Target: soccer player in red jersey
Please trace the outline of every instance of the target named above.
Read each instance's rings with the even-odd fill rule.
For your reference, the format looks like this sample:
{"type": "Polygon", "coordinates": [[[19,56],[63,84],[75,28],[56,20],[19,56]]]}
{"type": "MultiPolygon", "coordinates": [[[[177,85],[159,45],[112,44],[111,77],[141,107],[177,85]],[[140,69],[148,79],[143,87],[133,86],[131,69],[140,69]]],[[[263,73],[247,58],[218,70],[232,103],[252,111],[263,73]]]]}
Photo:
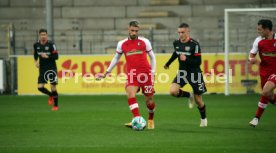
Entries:
{"type": "Polygon", "coordinates": [[[260,78],[261,78],[262,95],[259,101],[258,106],[255,117],[251,120],[249,124],[254,127],[257,126],[258,123],[264,111],[267,106],[268,102],[275,104],[276,100],[276,96],[273,93],[272,82],[276,83],[275,82],[276,66],[276,35],[272,30],[273,25],[271,20],[265,19],[260,19],[257,26],[257,31],[259,35],[255,40],[249,56],[249,62],[252,64],[258,63],[257,59],[256,61],[256,56],[258,52],[261,60],[259,67],[260,78]],[[267,86],[266,88],[264,87],[267,86]]]}
{"type": "MultiPolygon", "coordinates": [[[[127,75],[127,80],[125,89],[127,94],[129,107],[134,117],[140,116],[138,104],[136,100],[136,94],[141,88],[144,95],[146,99],[146,103],[148,110],[149,114],[148,119],[148,129],[154,129],[154,122],[153,118],[154,116],[155,104],[153,100],[153,96],[155,92],[154,89],[154,76],[156,64],[155,56],[152,50],[151,42],[148,39],[138,36],[139,28],[139,21],[130,21],[128,27],[129,37],[118,42],[117,46],[116,53],[109,66],[105,74],[98,76],[98,79],[106,77],[112,70],[118,62],[123,53],[126,59],[127,75]],[[147,54],[150,58],[151,63],[150,65],[147,59],[147,54]]],[[[131,123],[126,123],[126,127],[131,127],[131,123]]]]}

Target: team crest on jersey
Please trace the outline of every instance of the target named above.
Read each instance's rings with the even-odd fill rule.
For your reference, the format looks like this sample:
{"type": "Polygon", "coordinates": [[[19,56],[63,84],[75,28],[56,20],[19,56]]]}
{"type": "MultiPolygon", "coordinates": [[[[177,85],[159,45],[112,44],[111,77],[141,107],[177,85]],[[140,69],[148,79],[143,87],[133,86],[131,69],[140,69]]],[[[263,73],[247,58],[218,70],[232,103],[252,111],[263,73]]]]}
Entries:
{"type": "Polygon", "coordinates": [[[49,46],[47,46],[46,45],[45,50],[49,50],[49,46]]]}
{"type": "Polygon", "coordinates": [[[138,46],[141,46],[141,44],[142,43],[138,42],[138,46]]]}
{"type": "Polygon", "coordinates": [[[276,47],[276,41],[274,44],[274,47],[276,47]]]}
{"type": "Polygon", "coordinates": [[[190,46],[185,46],[185,50],[188,51],[190,51],[190,46]]]}

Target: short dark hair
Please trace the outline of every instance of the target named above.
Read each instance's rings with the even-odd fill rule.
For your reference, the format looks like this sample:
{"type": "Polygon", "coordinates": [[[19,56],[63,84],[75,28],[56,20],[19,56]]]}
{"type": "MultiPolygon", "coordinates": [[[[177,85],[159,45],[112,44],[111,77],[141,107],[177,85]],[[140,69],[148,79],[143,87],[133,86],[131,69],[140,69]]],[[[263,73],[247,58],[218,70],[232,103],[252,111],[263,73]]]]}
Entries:
{"type": "Polygon", "coordinates": [[[43,32],[47,33],[47,29],[40,29],[39,32],[39,34],[43,32]]]}
{"type": "Polygon", "coordinates": [[[186,23],[181,23],[178,28],[189,28],[189,25],[186,23]]]}
{"type": "Polygon", "coordinates": [[[139,21],[135,20],[133,20],[129,22],[129,26],[138,27],[139,27],[139,21]]]}
{"type": "Polygon", "coordinates": [[[263,29],[269,29],[271,31],[273,26],[272,21],[268,19],[262,19],[258,21],[258,25],[261,25],[263,29]]]}

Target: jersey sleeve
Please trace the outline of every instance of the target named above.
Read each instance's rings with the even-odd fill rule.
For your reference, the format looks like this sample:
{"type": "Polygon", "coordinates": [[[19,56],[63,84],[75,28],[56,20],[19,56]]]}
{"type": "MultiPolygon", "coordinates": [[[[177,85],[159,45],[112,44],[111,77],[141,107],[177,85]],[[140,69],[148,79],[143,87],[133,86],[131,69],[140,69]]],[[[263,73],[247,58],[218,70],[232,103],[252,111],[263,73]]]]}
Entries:
{"type": "Polygon", "coordinates": [[[36,45],[34,43],[33,47],[34,51],[33,49],[34,60],[37,61],[39,56],[38,55],[37,51],[36,50],[36,45]]]}
{"type": "Polygon", "coordinates": [[[52,47],[51,52],[49,58],[52,59],[57,60],[58,58],[58,52],[55,44],[53,43],[52,42],[52,47]]]}
{"type": "Polygon", "coordinates": [[[170,65],[178,56],[176,52],[176,48],[175,45],[176,41],[173,42],[174,51],[171,56],[171,57],[167,62],[167,63],[165,64],[168,68],[170,65]]]}
{"type": "Polygon", "coordinates": [[[253,43],[252,48],[250,51],[250,53],[255,54],[257,54],[259,50],[258,47],[258,45],[260,41],[261,40],[263,39],[259,36],[260,37],[257,37],[253,43]]]}
{"type": "Polygon", "coordinates": [[[149,40],[147,39],[145,39],[146,48],[146,52],[148,52],[152,51],[152,46],[149,40]]]}
{"type": "Polygon", "coordinates": [[[122,47],[123,41],[119,41],[117,44],[116,53],[121,54],[123,53],[122,47]]]}

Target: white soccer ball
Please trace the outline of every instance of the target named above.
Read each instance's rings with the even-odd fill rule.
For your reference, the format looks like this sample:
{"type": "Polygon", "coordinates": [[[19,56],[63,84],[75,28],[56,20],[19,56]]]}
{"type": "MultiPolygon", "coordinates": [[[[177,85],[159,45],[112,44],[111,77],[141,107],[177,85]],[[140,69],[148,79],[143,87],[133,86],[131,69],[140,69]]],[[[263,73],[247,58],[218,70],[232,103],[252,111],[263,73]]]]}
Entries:
{"type": "Polygon", "coordinates": [[[135,130],[140,131],[144,130],[144,129],[146,126],[146,121],[143,117],[139,116],[138,116],[134,118],[133,119],[131,123],[132,123],[132,129],[135,130]]]}

